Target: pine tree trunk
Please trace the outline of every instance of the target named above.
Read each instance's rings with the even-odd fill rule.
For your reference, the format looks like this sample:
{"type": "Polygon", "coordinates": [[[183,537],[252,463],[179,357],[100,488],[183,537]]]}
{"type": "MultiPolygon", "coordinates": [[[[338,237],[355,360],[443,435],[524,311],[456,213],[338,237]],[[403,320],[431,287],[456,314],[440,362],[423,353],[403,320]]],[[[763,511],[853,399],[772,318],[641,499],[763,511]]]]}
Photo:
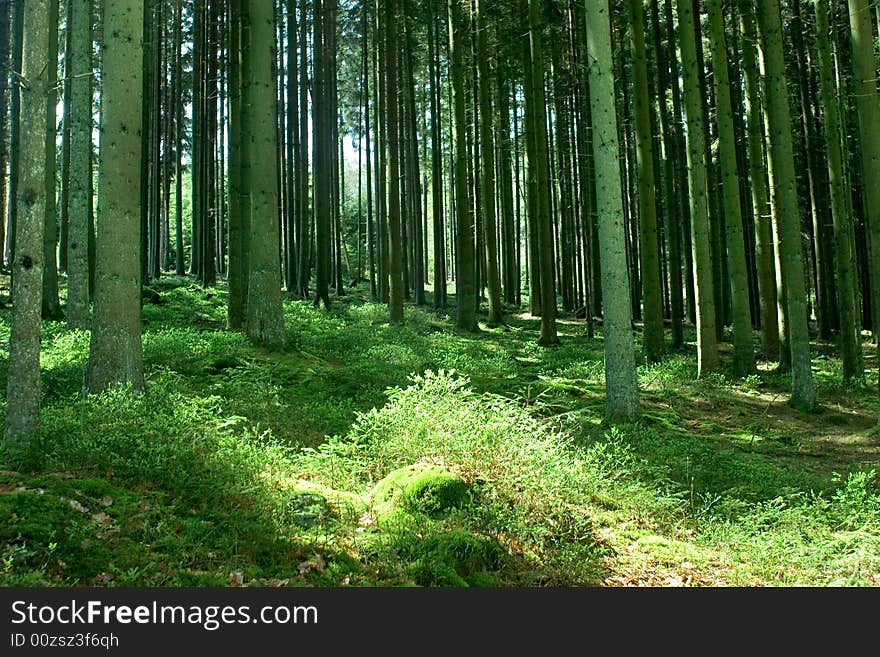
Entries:
{"type": "Polygon", "coordinates": [[[640,248],[643,316],[643,344],[644,354],[648,362],[658,362],[662,357],[664,350],[664,330],[657,216],[657,209],[655,201],[655,178],[648,79],[647,57],[645,44],[643,0],[630,0],[634,105],[635,111],[636,164],[639,189],[640,248]]]}
{"type": "Polygon", "coordinates": [[[830,40],[828,0],[815,0],[820,101],[822,112],[828,171],[834,239],[840,332],[839,336],[844,382],[849,383],[864,378],[863,359],[858,319],[855,304],[856,297],[855,260],[851,249],[852,235],[852,219],[847,211],[845,197],[847,192],[843,175],[843,154],[840,140],[841,136],[830,40]]]}
{"type": "Polygon", "coordinates": [[[56,124],[58,39],[58,21],[59,15],[58,0],[50,0],[48,7],[49,13],[48,90],[45,109],[47,115],[44,146],[45,150],[45,164],[44,168],[46,195],[46,200],[43,237],[44,241],[41,314],[43,319],[58,321],[63,318],[59,298],[57,264],[57,233],[58,229],[56,193],[56,142],[57,128],[56,124]]]}
{"type": "Polygon", "coordinates": [[[40,317],[44,261],[43,234],[47,201],[45,168],[47,119],[46,105],[51,93],[49,87],[49,69],[52,63],[49,50],[50,14],[49,4],[55,0],[28,0],[24,5],[24,22],[29,28],[23,32],[21,78],[20,82],[21,138],[18,156],[18,195],[10,201],[18,205],[12,281],[13,310],[9,347],[9,366],[7,382],[5,436],[8,446],[14,449],[24,449],[40,424],[40,317]]]}
{"type": "Polygon", "coordinates": [[[432,173],[431,183],[432,203],[433,247],[434,266],[433,275],[433,304],[435,309],[443,308],[447,305],[446,284],[447,279],[445,250],[443,206],[444,202],[443,189],[443,161],[441,127],[442,119],[440,112],[440,92],[438,56],[435,52],[435,25],[432,2],[430,6],[431,14],[427,25],[429,66],[429,90],[430,98],[432,173]]]}
{"type": "Polygon", "coordinates": [[[697,322],[698,375],[718,370],[720,366],[717,343],[715,301],[709,219],[705,134],[703,122],[702,92],[699,80],[697,54],[694,43],[695,35],[694,26],[696,18],[691,0],[678,0],[679,39],[684,77],[684,97],[687,122],[687,151],[691,228],[697,322]]]}
{"type": "Polygon", "coordinates": [[[748,132],[748,153],[750,186],[755,224],[756,254],[761,315],[762,347],[764,360],[776,360],[779,356],[779,327],[777,311],[775,270],[772,225],[768,203],[764,154],[763,114],[759,89],[759,78],[756,43],[757,37],[752,0],[739,0],[739,14],[743,37],[743,62],[748,132]]]}
{"type": "Polygon", "coordinates": [[[815,408],[816,400],[811,369],[810,349],[807,319],[803,264],[795,169],[791,137],[792,130],[782,44],[782,27],[778,0],[761,1],[758,13],[759,32],[765,66],[765,83],[770,146],[773,153],[773,184],[777,201],[776,212],[778,224],[778,252],[782,257],[783,277],[786,290],[787,324],[792,370],[792,406],[806,410],[815,408]]]}
{"type": "Polygon", "coordinates": [[[463,53],[466,30],[458,0],[448,0],[448,28],[450,69],[453,112],[452,144],[455,155],[455,185],[456,261],[456,300],[457,306],[456,323],[459,329],[467,331],[477,331],[475,289],[476,270],[475,263],[475,248],[473,234],[473,209],[468,181],[468,161],[466,133],[465,76],[463,53]]]}
{"type": "Polygon", "coordinates": [[[543,346],[550,346],[558,344],[559,340],[556,329],[556,292],[554,287],[552,217],[550,209],[550,198],[552,191],[549,169],[547,123],[544,83],[544,65],[540,0],[529,0],[529,26],[533,95],[532,105],[534,128],[537,203],[538,255],[538,263],[541,279],[541,324],[539,344],[543,346]]]}
{"type": "Polygon", "coordinates": [[[70,174],[67,286],[67,324],[70,329],[87,329],[90,321],[88,244],[89,240],[89,215],[90,189],[92,182],[91,154],[92,144],[92,63],[91,59],[92,41],[92,6],[90,0],[67,0],[70,4],[70,22],[67,27],[70,32],[71,50],[69,54],[70,74],[70,155],[71,159],[70,174]]]}
{"type": "Polygon", "coordinates": [[[494,327],[503,324],[501,305],[501,286],[498,265],[498,249],[496,231],[495,197],[497,188],[495,182],[495,150],[492,127],[491,77],[489,71],[489,55],[488,26],[485,15],[485,0],[476,0],[477,57],[478,65],[480,140],[480,177],[482,197],[482,224],[487,264],[486,279],[488,291],[488,311],[487,326],[494,327]]]}
{"type": "Polygon", "coordinates": [[[596,193],[602,273],[606,396],[606,417],[611,420],[633,421],[639,416],[639,402],[632,330],[632,320],[625,243],[626,239],[623,212],[622,186],[618,157],[619,148],[614,86],[608,4],[607,0],[587,0],[586,15],[590,95],[593,123],[593,146],[596,171],[596,193]]]}
{"type": "Polygon", "coordinates": [[[874,338],[880,348],[880,277],[880,101],[877,90],[877,61],[875,55],[869,4],[868,0],[848,0],[852,54],[853,95],[858,116],[859,140],[861,151],[861,164],[866,214],[866,221],[869,261],[869,276],[874,303],[871,304],[874,338]]]}
{"type": "Polygon", "coordinates": [[[734,340],[734,374],[739,377],[747,376],[755,371],[755,360],[752,342],[752,327],[750,314],[748,281],[746,267],[739,179],[730,90],[726,40],[724,32],[724,18],[721,0],[708,0],[708,9],[718,128],[719,156],[721,170],[729,277],[730,281],[734,340]]]}
{"type": "MultiPolygon", "coordinates": [[[[9,152],[8,147],[9,126],[8,119],[10,84],[9,83],[11,33],[11,17],[10,8],[11,0],[0,0],[0,171],[4,174],[7,170],[9,152]]],[[[7,176],[0,174],[0,270],[5,269],[7,206],[7,176]]],[[[9,204],[15,204],[13,199],[9,204]]]]}
{"type": "Polygon", "coordinates": [[[246,331],[257,343],[269,348],[281,348],[285,341],[285,329],[281,297],[281,275],[278,248],[279,241],[277,173],[276,155],[278,146],[274,61],[275,11],[271,4],[261,0],[248,0],[249,18],[251,37],[247,76],[249,109],[245,119],[250,123],[247,133],[253,144],[252,153],[255,162],[260,162],[261,171],[249,179],[251,198],[249,260],[246,331]]]}
{"type": "Polygon", "coordinates": [[[140,189],[141,180],[143,59],[143,0],[106,0],[103,9],[103,43],[102,96],[100,137],[101,151],[98,164],[100,220],[96,243],[96,262],[93,319],[89,360],[86,372],[86,388],[94,394],[110,388],[129,386],[135,391],[142,391],[144,384],[141,333],[141,276],[140,255],[141,233],[141,196],[131,191],[140,189]]]}

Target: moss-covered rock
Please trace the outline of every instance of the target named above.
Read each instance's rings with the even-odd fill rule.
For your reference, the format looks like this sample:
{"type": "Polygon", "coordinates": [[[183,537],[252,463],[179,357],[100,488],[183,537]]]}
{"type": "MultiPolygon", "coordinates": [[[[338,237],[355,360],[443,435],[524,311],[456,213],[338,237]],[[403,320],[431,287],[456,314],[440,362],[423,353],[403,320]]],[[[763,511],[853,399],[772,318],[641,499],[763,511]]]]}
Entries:
{"type": "Polygon", "coordinates": [[[317,524],[331,518],[347,521],[352,521],[359,517],[366,509],[366,502],[356,494],[337,490],[312,482],[301,480],[295,483],[287,493],[287,512],[292,523],[302,528],[307,529],[313,527],[317,524]]]}
{"type": "Polygon", "coordinates": [[[378,516],[398,509],[425,514],[435,517],[450,510],[464,507],[471,499],[471,491],[469,485],[461,477],[447,469],[436,465],[416,464],[395,470],[379,481],[369,495],[378,516]]]}
{"type": "Polygon", "coordinates": [[[420,557],[414,561],[408,573],[416,583],[422,586],[483,587],[499,586],[498,579],[489,571],[496,571],[502,568],[505,553],[501,545],[493,538],[475,534],[462,529],[457,529],[426,537],[418,549],[420,557]]]}

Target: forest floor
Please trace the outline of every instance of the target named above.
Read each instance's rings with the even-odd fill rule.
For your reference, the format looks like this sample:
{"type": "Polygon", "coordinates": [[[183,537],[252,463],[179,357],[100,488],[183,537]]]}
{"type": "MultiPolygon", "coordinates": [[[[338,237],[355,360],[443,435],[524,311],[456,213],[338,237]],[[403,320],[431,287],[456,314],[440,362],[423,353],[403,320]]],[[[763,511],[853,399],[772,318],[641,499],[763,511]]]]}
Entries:
{"type": "MultiPolygon", "coordinates": [[[[638,423],[611,426],[603,422],[604,390],[601,328],[588,340],[582,320],[560,319],[561,347],[537,347],[538,319],[511,311],[508,328],[461,334],[448,316],[408,306],[404,326],[389,325],[385,308],[355,294],[337,299],[330,313],[296,300],[285,300],[288,346],[274,353],[255,347],[243,334],[224,330],[226,291],[221,287],[202,290],[189,279],[167,278],[155,286],[160,302],[145,301],[143,338],[147,388],[142,396],[123,391],[84,397],[81,378],[88,355],[88,333],[44,322],[42,361],[42,429],[30,450],[0,457],[0,585],[198,586],[202,585],[321,586],[673,586],[880,586],[880,434],[877,430],[877,351],[865,342],[867,384],[845,387],[833,345],[814,342],[813,368],[821,409],[801,414],[787,405],[790,377],[761,361],[757,374],[737,380],[729,371],[697,379],[693,331],[686,348],[656,365],[639,365],[642,417],[638,423]]],[[[0,306],[0,385],[7,386],[10,309],[0,306]]]]}

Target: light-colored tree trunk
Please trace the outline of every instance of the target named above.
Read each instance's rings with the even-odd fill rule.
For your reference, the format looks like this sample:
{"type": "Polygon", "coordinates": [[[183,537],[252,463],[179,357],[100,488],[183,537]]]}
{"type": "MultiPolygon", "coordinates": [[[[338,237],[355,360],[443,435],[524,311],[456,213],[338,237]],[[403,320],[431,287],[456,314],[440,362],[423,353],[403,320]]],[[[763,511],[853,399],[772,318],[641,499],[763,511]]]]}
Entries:
{"type": "Polygon", "coordinates": [[[11,202],[17,205],[12,285],[13,307],[9,349],[9,365],[6,394],[5,439],[12,449],[26,449],[30,438],[40,426],[40,327],[43,263],[43,233],[47,200],[44,171],[45,163],[45,139],[47,120],[49,29],[49,0],[28,0],[24,7],[24,21],[28,28],[23,33],[20,116],[21,124],[19,151],[17,159],[19,169],[17,195],[11,202]]]}
{"type": "Polygon", "coordinates": [[[586,0],[586,16],[589,77],[596,187],[596,194],[602,274],[606,395],[606,417],[612,420],[635,420],[639,414],[639,402],[632,329],[632,318],[627,267],[625,226],[619,161],[618,126],[615,101],[609,9],[607,0],[586,0]]]}
{"type": "Polygon", "coordinates": [[[140,254],[141,230],[141,151],[143,50],[143,0],[105,0],[103,8],[103,33],[102,108],[101,113],[95,287],[89,362],[86,373],[86,388],[93,393],[110,388],[129,385],[137,392],[144,387],[141,329],[141,277],[140,254]]]}

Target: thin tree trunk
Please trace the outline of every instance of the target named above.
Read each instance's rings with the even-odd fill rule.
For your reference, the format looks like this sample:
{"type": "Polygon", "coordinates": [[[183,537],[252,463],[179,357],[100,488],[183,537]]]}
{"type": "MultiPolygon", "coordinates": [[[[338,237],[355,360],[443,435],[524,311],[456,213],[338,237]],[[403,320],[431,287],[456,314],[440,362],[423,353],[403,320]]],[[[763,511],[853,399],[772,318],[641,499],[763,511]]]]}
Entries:
{"type": "Polygon", "coordinates": [[[815,408],[816,400],[811,368],[809,336],[808,332],[800,226],[795,169],[791,137],[791,121],[782,45],[782,26],[778,0],[764,0],[760,5],[758,13],[759,32],[765,65],[765,84],[770,146],[773,153],[773,184],[777,202],[776,213],[778,224],[778,246],[782,261],[788,316],[787,320],[792,372],[792,406],[806,410],[815,408]]]}
{"type": "Polygon", "coordinates": [[[729,79],[726,38],[724,32],[724,18],[721,0],[708,0],[708,7],[718,129],[719,157],[721,170],[729,277],[730,281],[734,340],[734,373],[741,378],[755,372],[755,364],[749,303],[749,295],[744,246],[742,212],[740,201],[739,174],[737,162],[729,79]]]}
{"type": "Polygon", "coordinates": [[[702,375],[720,369],[717,341],[715,303],[710,235],[707,180],[705,132],[703,124],[704,112],[698,70],[698,60],[694,42],[695,36],[694,26],[696,18],[691,0],[678,0],[679,39],[684,77],[684,97],[687,122],[687,156],[690,203],[691,233],[694,269],[697,328],[698,374],[702,375]]]}

